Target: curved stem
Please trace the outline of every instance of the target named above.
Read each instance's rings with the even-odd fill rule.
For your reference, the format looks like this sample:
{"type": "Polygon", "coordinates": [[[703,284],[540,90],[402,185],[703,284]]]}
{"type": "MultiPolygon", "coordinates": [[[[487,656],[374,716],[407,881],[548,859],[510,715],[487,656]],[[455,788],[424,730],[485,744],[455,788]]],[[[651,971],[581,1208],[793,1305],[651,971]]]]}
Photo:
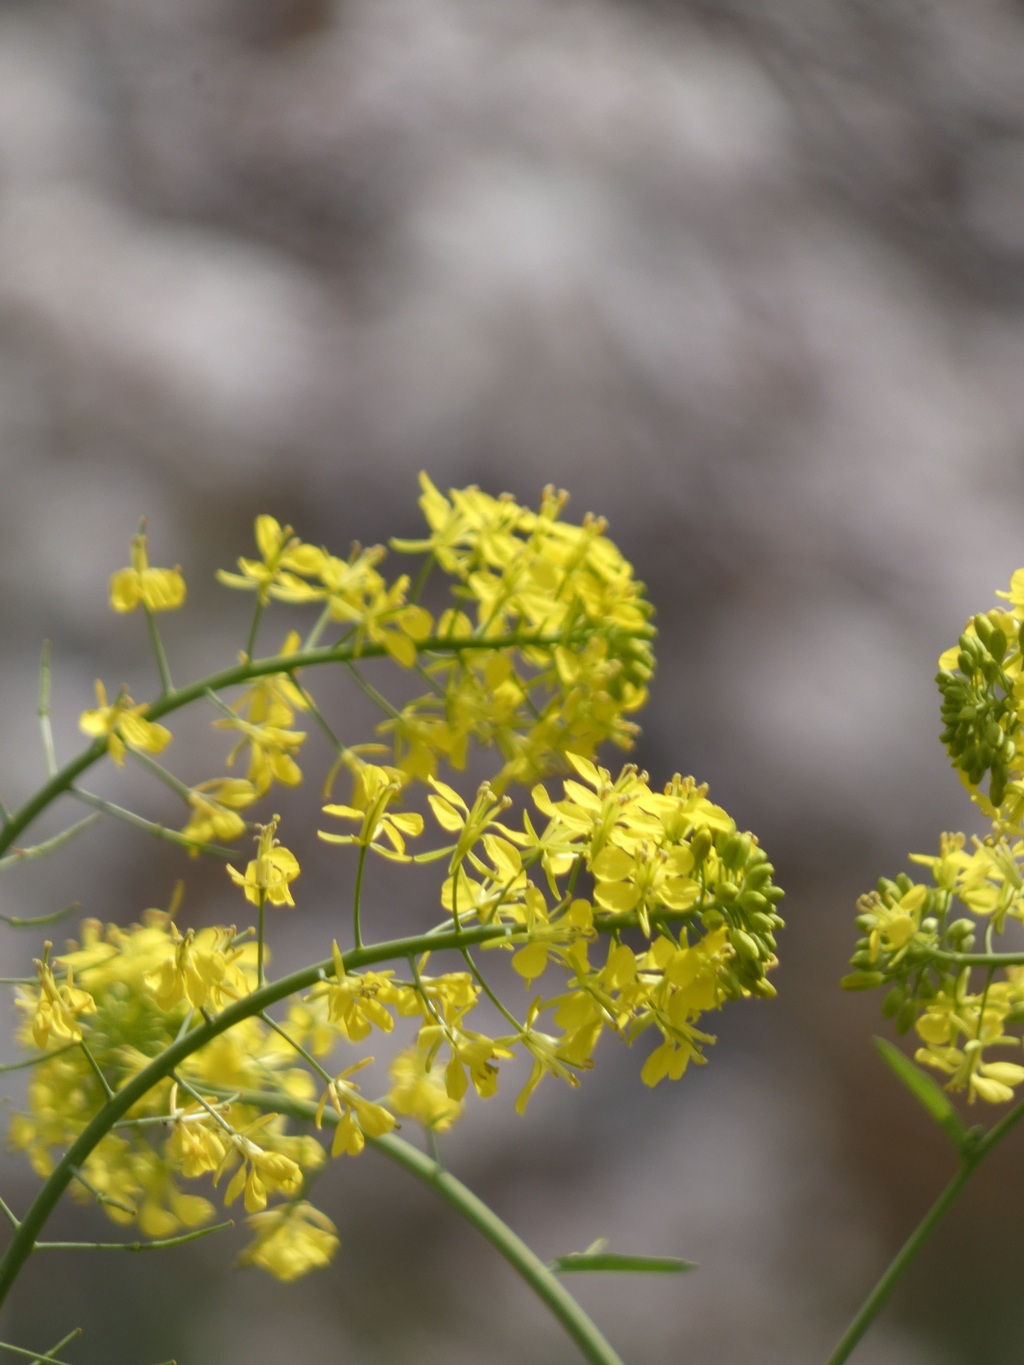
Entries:
{"type": "Polygon", "coordinates": [[[827,1365],[843,1365],[891,1295],[899,1282],[984,1159],[1024,1117],[1024,1102],[1021,1102],[985,1135],[962,1151],[960,1168],[904,1244],[869,1295],[828,1360],[827,1365]]]}
{"type": "Polygon", "coordinates": [[[367,849],[367,843],[362,843],[360,849],[353,901],[353,924],[354,942],[357,949],[362,948],[361,925],[360,916],[362,883],[364,873],[367,849]]]}
{"type": "MultiPolygon", "coordinates": [[[[288,655],[248,661],[221,671],[161,697],[149,704],[145,713],[148,719],[157,720],[193,702],[210,690],[217,691],[275,673],[368,657],[379,657],[386,653],[383,646],[365,642],[302,650],[288,655]]],[[[24,829],[58,797],[69,790],[77,777],[105,755],[109,740],[104,736],[98,738],[55,774],[12,816],[0,832],[0,854],[4,853],[24,829]]],[[[497,650],[520,646],[547,647],[567,643],[560,636],[512,632],[488,640],[488,648],[497,650]]],[[[421,652],[458,653],[465,649],[480,648],[477,639],[451,639],[432,637],[420,643],[421,652]]]]}
{"type": "MultiPolygon", "coordinates": [[[[62,1193],[88,1157],[116,1121],[191,1054],[228,1029],[290,995],[314,985],[333,970],[333,959],[327,959],[260,988],[226,1008],[221,1014],[186,1033],[127,1082],[92,1118],[41,1188],[0,1260],[0,1305],[4,1301],[62,1193]]],[[[456,949],[508,935],[509,926],[481,926],[446,935],[419,935],[354,950],[342,955],[346,971],[431,950],[456,949]]]]}
{"type": "MultiPolygon", "coordinates": [[[[591,1365],[622,1365],[621,1359],[580,1306],[546,1265],[480,1198],[436,1162],[405,1140],[389,1134],[379,1137],[366,1136],[367,1143],[422,1181],[481,1233],[510,1264],[559,1320],[591,1365]]],[[[303,1121],[314,1121],[317,1106],[313,1102],[295,1099],[283,1093],[244,1090],[237,1093],[239,1102],[281,1112],[303,1121]]],[[[330,1127],[337,1124],[338,1116],[326,1108],[321,1121],[330,1127]]]]}

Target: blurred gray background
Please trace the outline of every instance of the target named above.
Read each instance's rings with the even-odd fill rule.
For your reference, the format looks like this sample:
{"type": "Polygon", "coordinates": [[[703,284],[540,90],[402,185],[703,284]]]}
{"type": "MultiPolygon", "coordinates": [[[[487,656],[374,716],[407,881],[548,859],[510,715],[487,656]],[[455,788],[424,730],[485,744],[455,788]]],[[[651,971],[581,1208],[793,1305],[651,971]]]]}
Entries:
{"type": "MultiPolygon", "coordinates": [[[[602,512],[658,607],[660,665],[636,758],[658,782],[692,771],[767,848],[788,891],[778,1000],[725,1010],[710,1066],[651,1093],[639,1083],[640,1057],[606,1040],[580,1092],[545,1083],[519,1122],[512,1076],[445,1141],[445,1159],[547,1257],[608,1235],[615,1249],[692,1257],[701,1269],[682,1279],[573,1282],[630,1365],[810,1365],[824,1359],[867,1288],[951,1171],[951,1156],[873,1054],[878,1001],[840,993],[856,895],[949,829],[978,827],[938,744],[934,659],[1024,558],[1024,9],[1005,0],[203,0],[7,0],[0,10],[0,601],[4,799],[20,801],[43,776],[34,715],[39,643],[54,640],[56,736],[66,757],[96,675],[146,698],[155,682],[142,620],[113,618],[104,591],[141,514],[150,517],[154,563],[183,564],[191,602],[164,630],[176,677],[228,664],[243,641],[249,601],[215,586],[213,572],[250,550],[252,516],[269,510],[335,551],[417,531],[416,471],[533,501],[549,480],[573,492],[572,513],[602,512]]],[[[267,1365],[292,1358],[372,1365],[568,1365],[575,1352],[500,1259],[398,1170],[369,1154],[333,1165],[316,1192],[345,1241],[335,1265],[291,1287],[231,1267],[240,1231],[155,1258],[35,1260],[5,1310],[4,1338],[42,1348],[81,1323],[81,1365],[267,1365]]],[[[1021,1359],[1020,1136],[982,1174],[857,1355],[864,1365],[1000,1365],[1021,1359]]],[[[188,878],[183,923],[239,918],[226,878],[122,827],[102,827],[52,862],[5,876],[4,913],[42,913],[77,897],[88,914],[127,922],[188,878]]],[[[320,957],[343,924],[350,863],[306,833],[288,839],[305,863],[298,910],[273,927],[280,966],[320,957]]],[[[369,910],[378,933],[431,922],[433,890],[405,869],[375,869],[369,910]]],[[[154,817],[182,822],[171,796],[136,773],[109,770],[93,784],[154,817]]],[[[202,717],[176,723],[172,765],[190,783],[218,772],[202,717]]],[[[375,717],[338,683],[309,679],[347,741],[367,739],[375,717]]],[[[291,830],[315,829],[318,779],[330,757],[309,740],[307,785],[279,806],[291,830]]],[[[25,1162],[3,1158],[3,1195],[21,1209],[35,1186],[25,1162]]],[[[68,1209],[55,1222],[66,1236],[106,1235],[103,1217],[68,1209]]],[[[7,970],[25,968],[39,942],[5,933],[7,970]]],[[[275,645],[290,621],[276,610],[262,639],[275,645]]]]}

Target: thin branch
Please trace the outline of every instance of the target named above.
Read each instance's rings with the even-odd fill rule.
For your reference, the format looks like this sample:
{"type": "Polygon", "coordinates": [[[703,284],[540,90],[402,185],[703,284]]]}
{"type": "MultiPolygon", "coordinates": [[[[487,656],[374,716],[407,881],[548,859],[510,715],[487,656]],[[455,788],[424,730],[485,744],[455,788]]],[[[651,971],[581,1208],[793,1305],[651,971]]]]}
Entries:
{"type": "MultiPolygon", "coordinates": [[[[137,1209],[104,1193],[96,1188],[82,1173],[76,1166],[71,1168],[73,1177],[102,1204],[108,1204],[119,1209],[133,1217],[137,1216],[137,1209]]],[[[24,1227],[25,1219],[20,1226],[24,1227]]]]}
{"type": "Polygon", "coordinates": [[[233,1219],[226,1222],[173,1237],[148,1241],[138,1241],[129,1243],[79,1242],[35,1242],[35,1250],[104,1250],[140,1252],[176,1247],[199,1239],[234,1226],[233,1219]]]}
{"type": "Polygon", "coordinates": [[[7,1351],[30,1359],[36,1365],[43,1361],[53,1361],[55,1365],[66,1365],[68,1363],[57,1360],[53,1352],[59,1348],[54,1347],[51,1352],[41,1355],[37,1352],[14,1346],[8,1343],[0,1342],[0,1350],[7,1351]]]}
{"type": "Polygon", "coordinates": [[[112,1099],[115,1093],[106,1078],[89,1048],[83,1038],[78,1040],[78,1044],[81,1048],[87,1059],[91,1068],[102,1086],[108,1100],[112,1099]]]}
{"type": "Polygon", "coordinates": [[[166,656],[156,620],[153,611],[143,601],[143,606],[152,645],[163,690],[165,696],[173,694],[174,688],[170,673],[166,656]]]}
{"type": "Polygon", "coordinates": [[[0,920],[12,927],[20,928],[42,926],[58,922],[70,914],[82,908],[80,902],[73,902],[59,910],[46,915],[35,917],[19,917],[0,914],[0,920]]]}
{"type": "Polygon", "coordinates": [[[187,848],[229,859],[238,857],[237,851],[212,843],[202,843],[189,839],[180,833],[144,818],[81,788],[69,788],[69,794],[82,802],[138,828],[154,836],[187,848]]]}
{"type": "Polygon", "coordinates": [[[126,742],[125,747],[134,760],[180,796],[190,805],[192,793],[188,786],[147,754],[126,742]]]}
{"type": "Polygon", "coordinates": [[[258,986],[263,987],[266,981],[265,972],[265,916],[266,894],[265,890],[262,886],[259,891],[257,943],[257,966],[258,986]]]}
{"type": "Polygon", "coordinates": [[[83,1329],[79,1327],[74,1329],[63,1338],[47,1352],[42,1356],[37,1358],[37,1363],[48,1360],[52,1360],[63,1347],[82,1334],[83,1329]]]}
{"type": "MultiPolygon", "coordinates": [[[[332,663],[347,663],[357,655],[356,646],[347,638],[332,646],[301,651],[285,656],[276,655],[267,659],[249,660],[201,679],[168,695],[161,696],[146,707],[146,719],[157,720],[182,708],[207,692],[243,684],[270,674],[332,663]]],[[[0,832],[0,855],[7,850],[22,831],[61,794],[69,790],[78,776],[104,757],[108,751],[109,736],[100,736],[63,767],[13,814],[0,832]]],[[[513,631],[488,640],[487,648],[495,650],[512,647],[527,648],[549,648],[558,644],[572,646],[575,636],[552,635],[526,631],[513,631]]],[[[479,641],[474,638],[451,638],[431,637],[419,644],[422,652],[459,654],[463,651],[480,648],[479,641]]],[[[361,659],[384,656],[385,646],[363,641],[357,652],[361,659]]],[[[628,634],[648,639],[652,631],[646,627],[628,634]]]]}
{"type": "Polygon", "coordinates": [[[34,861],[45,857],[61,848],[98,821],[99,815],[90,815],[54,836],[38,844],[25,848],[16,848],[6,856],[0,859],[0,872],[23,861],[34,861]]]}
{"type": "Polygon", "coordinates": [[[345,666],[357,685],[374,704],[392,719],[401,719],[400,712],[370,683],[363,676],[353,661],[347,659],[345,666]]]}
{"type": "Polygon", "coordinates": [[[324,608],[303,644],[303,650],[309,650],[316,647],[324,630],[331,620],[331,610],[329,602],[324,608]]]}
{"type": "Polygon", "coordinates": [[[314,1068],[324,1081],[329,1084],[334,1079],[307,1050],[288,1034],[284,1028],[263,1011],[259,1016],[262,1021],[287,1041],[290,1045],[310,1066],[314,1068]]]}
{"type": "MultiPolygon", "coordinates": [[[[435,1161],[403,1139],[388,1133],[380,1137],[365,1136],[367,1143],[425,1183],[483,1235],[510,1264],[559,1320],[591,1365],[622,1365],[621,1359],[587,1315],[546,1265],[482,1200],[435,1161]]],[[[311,1101],[296,1100],[281,1092],[242,1091],[240,1098],[243,1103],[275,1110],[300,1120],[313,1121],[317,1106],[311,1101]]],[[[334,1127],[340,1120],[329,1107],[323,1114],[323,1124],[334,1127]]]]}
{"type": "Polygon", "coordinates": [[[47,772],[51,778],[58,772],[58,766],[56,758],[50,716],[51,678],[51,646],[48,640],[43,643],[40,666],[40,680],[38,706],[37,711],[47,772]]]}
{"type": "Polygon", "coordinates": [[[20,1225],[20,1221],[2,1198],[0,1198],[0,1210],[11,1224],[13,1228],[17,1229],[20,1225]]]}
{"type": "Polygon", "coordinates": [[[984,1159],[1024,1117],[1024,1101],[1021,1101],[986,1134],[969,1147],[962,1150],[960,1168],[904,1244],[873,1289],[856,1315],[826,1365],[843,1365],[877,1316],[906,1272],[984,1159]]]}
{"type": "Polygon", "coordinates": [[[264,607],[262,592],[258,591],[245,652],[250,663],[253,658],[253,652],[264,607]]]}
{"type": "MultiPolygon", "coordinates": [[[[42,1053],[19,1062],[0,1065],[0,1073],[10,1072],[29,1068],[41,1063],[79,1046],[77,1041],[50,1052],[42,1053]]],[[[20,980],[16,979],[0,979],[5,983],[14,981],[18,984],[38,984],[38,978],[25,978],[20,980]]]]}
{"type": "Polygon", "coordinates": [[[364,842],[360,846],[360,851],[353,900],[353,924],[354,940],[356,949],[362,948],[361,923],[360,917],[361,911],[361,894],[368,844],[364,842]]]}

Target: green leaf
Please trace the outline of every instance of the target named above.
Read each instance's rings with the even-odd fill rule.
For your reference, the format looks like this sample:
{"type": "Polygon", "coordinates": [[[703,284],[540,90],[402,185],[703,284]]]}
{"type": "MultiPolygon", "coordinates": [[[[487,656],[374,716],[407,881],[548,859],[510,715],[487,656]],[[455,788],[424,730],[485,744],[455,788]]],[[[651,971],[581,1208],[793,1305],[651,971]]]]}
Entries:
{"type": "Polygon", "coordinates": [[[958,1149],[963,1149],[967,1136],[966,1130],[947,1095],[934,1080],[919,1068],[897,1048],[884,1039],[877,1037],[873,1041],[880,1055],[897,1077],[945,1132],[958,1149]]]}
{"type": "Polygon", "coordinates": [[[679,1258],[632,1256],[603,1253],[599,1254],[575,1253],[553,1259],[549,1268],[556,1273],[583,1272],[680,1273],[696,1269],[696,1264],[679,1258]]]}

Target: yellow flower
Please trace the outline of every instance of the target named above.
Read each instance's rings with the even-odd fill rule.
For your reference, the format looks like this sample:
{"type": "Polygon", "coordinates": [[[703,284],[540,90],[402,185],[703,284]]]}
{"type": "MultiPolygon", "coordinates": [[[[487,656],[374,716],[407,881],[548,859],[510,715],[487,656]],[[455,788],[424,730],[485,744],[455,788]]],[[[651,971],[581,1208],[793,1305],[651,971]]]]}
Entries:
{"type": "Polygon", "coordinates": [[[313,1269],[325,1267],[333,1258],[340,1244],[333,1222],[305,1200],[252,1215],[247,1221],[249,1226],[256,1234],[255,1241],[238,1256],[238,1265],[258,1265],[283,1282],[292,1282],[313,1269]]]}
{"type": "Polygon", "coordinates": [[[302,1183],[302,1170],[298,1163],[280,1152],[266,1150],[254,1142],[251,1135],[257,1132],[279,1116],[265,1113],[242,1131],[225,1134],[228,1149],[215,1177],[215,1185],[226,1167],[236,1159],[240,1159],[240,1163],[225,1192],[224,1202],[227,1207],[244,1191],[244,1201],[247,1212],[256,1213],[266,1206],[268,1192],[278,1191],[286,1195],[296,1194],[302,1183]]]}
{"type": "Polygon", "coordinates": [[[248,990],[248,984],[238,964],[246,953],[247,945],[232,946],[236,932],[234,926],[201,929],[197,932],[189,928],[183,937],[176,937],[173,956],[164,961],[159,971],[146,978],[146,983],[154,993],[161,1009],[168,1012],[184,998],[192,1007],[202,1010],[207,1005],[218,1010],[226,1000],[237,999],[248,990]]]}
{"type": "Polygon", "coordinates": [[[694,868],[694,858],[689,846],[682,844],[670,849],[653,848],[643,841],[631,854],[609,843],[593,861],[591,871],[597,883],[593,898],[604,908],[614,912],[624,912],[637,909],[641,927],[650,936],[649,913],[660,907],[676,910],[686,909],[700,897],[700,883],[686,875],[694,868]]]}
{"type": "Polygon", "coordinates": [[[380,855],[395,861],[410,861],[405,854],[405,837],[418,837],[423,828],[423,817],[414,812],[394,813],[387,810],[388,804],[401,793],[402,785],[399,775],[394,770],[363,763],[357,770],[352,805],[329,804],[323,807],[324,813],[344,819],[361,822],[360,833],[347,836],[318,831],[319,837],[326,842],[338,844],[353,844],[371,848],[380,855]],[[392,846],[388,848],[375,841],[384,836],[392,846]]]}
{"type": "Polygon", "coordinates": [[[433,790],[428,799],[436,819],[445,831],[459,835],[449,866],[449,871],[453,872],[489,827],[495,824],[504,833],[508,833],[494,817],[512,803],[509,798],[496,795],[487,781],[481,784],[471,809],[459,794],[446,784],[430,777],[429,783],[433,790]]]}
{"type": "Polygon", "coordinates": [[[325,557],[323,551],[301,542],[298,537],[294,537],[290,526],[283,527],[270,515],[259,515],[255,521],[255,538],[262,557],[259,561],[239,558],[238,563],[240,574],[219,570],[217,576],[221,584],[238,589],[256,591],[262,604],[266,604],[275,585],[287,579],[288,571],[307,576],[317,573],[325,557]]]}
{"type": "Polygon", "coordinates": [[[516,1100],[515,1108],[518,1114],[524,1114],[531,1095],[546,1073],[556,1076],[575,1089],[581,1083],[569,1066],[586,1069],[593,1065],[592,1060],[577,1061],[566,1058],[559,1040],[534,1028],[534,1022],[540,1009],[539,1001],[533,1004],[528,1013],[526,1024],[519,1035],[498,1040],[499,1044],[506,1046],[520,1041],[534,1058],[531,1074],[516,1100]]]}
{"type": "Polygon", "coordinates": [[[174,610],[182,606],[186,597],[186,585],[178,565],[175,569],[151,568],[148,563],[146,535],[140,534],[133,538],[131,548],[132,566],[118,571],[110,578],[110,605],[117,613],[133,612],[141,602],[151,612],[174,610]]]}
{"type": "Polygon", "coordinates": [[[95,684],[97,703],[97,709],[83,711],[79,720],[79,727],[83,733],[96,737],[107,736],[109,754],[119,766],[123,766],[126,744],[152,754],[160,753],[172,739],[170,731],[164,727],[145,719],[146,704],[135,706],[126,692],[122,691],[112,704],[108,704],[105,686],[98,679],[95,684]]]}
{"type": "Polygon", "coordinates": [[[332,1158],[344,1152],[354,1156],[362,1151],[365,1141],[364,1135],[379,1137],[391,1131],[395,1124],[395,1119],[383,1106],[367,1100],[359,1094],[359,1086],[346,1079],[373,1061],[373,1057],[367,1057],[341,1072],[327,1087],[319,1103],[315,1120],[317,1128],[321,1127],[326,1104],[329,1099],[339,1117],[331,1147],[332,1158]]]}
{"type": "Polygon", "coordinates": [[[412,1047],[400,1052],[391,1063],[390,1074],[394,1083],[388,1097],[389,1105],[399,1114],[414,1118],[426,1127],[439,1132],[448,1129],[462,1112],[462,1103],[451,1098],[447,1091],[442,1069],[427,1067],[427,1052],[421,1047],[412,1047]]]}
{"type": "Polygon", "coordinates": [[[195,1102],[183,1109],[177,1109],[177,1083],[172,1086],[169,1103],[169,1119],[174,1123],[174,1131],[165,1145],[165,1153],[176,1162],[185,1178],[195,1178],[207,1172],[216,1171],[226,1156],[224,1132],[206,1109],[195,1102]]]}
{"type": "Polygon", "coordinates": [[[275,815],[270,823],[260,828],[257,857],[248,863],[244,876],[229,864],[227,870],[234,883],[243,887],[247,899],[258,906],[263,901],[273,904],[295,906],[289,884],[300,875],[299,863],[291,852],[279,844],[275,837],[279,817],[275,815]]]}
{"type": "MultiPolygon", "coordinates": [[[[231,709],[255,725],[264,725],[276,728],[289,728],[293,723],[295,710],[305,711],[309,709],[309,703],[289,673],[281,672],[256,679],[231,709]]],[[[278,652],[278,657],[285,658],[298,652],[301,641],[299,633],[293,630],[287,635],[278,652]]]]}
{"type": "Polygon", "coordinates": [[[328,1019],[348,1041],[358,1042],[368,1036],[374,1024],[386,1033],[392,1031],[395,1021],[383,1001],[393,998],[396,993],[390,982],[391,972],[346,973],[343,958],[336,940],[331,944],[334,963],[335,981],[327,983],[328,1019]]]}
{"type": "Polygon", "coordinates": [[[75,987],[72,968],[68,968],[65,982],[58,987],[48,962],[51,945],[48,941],[45,945],[44,960],[34,960],[39,980],[39,993],[35,1000],[31,1028],[34,1041],[40,1049],[46,1048],[51,1032],[60,1038],[78,1041],[82,1040],[82,1031],[78,1019],[79,1015],[96,1013],[96,1005],[92,995],[75,987]]]}
{"type": "MultiPolygon", "coordinates": [[[[230,842],[245,832],[246,822],[236,811],[247,807],[257,799],[257,793],[252,783],[244,779],[221,777],[198,784],[190,790],[189,801],[192,808],[191,818],[181,833],[199,845],[218,840],[230,842]]],[[[192,849],[189,856],[198,856],[198,849],[192,849]]]]}

